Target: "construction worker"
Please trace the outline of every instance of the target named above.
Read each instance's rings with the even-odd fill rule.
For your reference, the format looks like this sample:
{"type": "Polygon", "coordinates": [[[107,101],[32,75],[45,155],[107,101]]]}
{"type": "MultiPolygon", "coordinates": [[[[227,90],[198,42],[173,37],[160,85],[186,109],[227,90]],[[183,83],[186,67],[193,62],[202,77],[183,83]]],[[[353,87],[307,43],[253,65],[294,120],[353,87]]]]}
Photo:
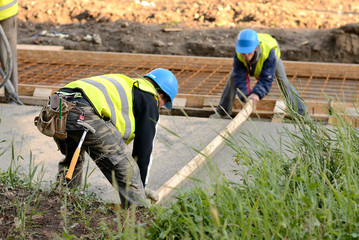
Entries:
{"type": "Polygon", "coordinates": [[[236,52],[234,56],[233,68],[229,76],[219,104],[216,109],[216,113],[212,114],[210,118],[228,118],[232,111],[236,93],[241,101],[246,101],[246,98],[253,100],[254,107],[268,94],[272,86],[274,79],[276,79],[281,90],[285,98],[287,104],[290,108],[302,115],[307,115],[307,110],[303,101],[300,97],[296,89],[292,86],[287,78],[283,64],[280,58],[280,50],[277,41],[268,34],[260,33],[250,29],[244,29],[239,34],[236,43],[236,52]],[[250,90],[250,76],[254,76],[257,80],[257,84],[250,90]]]}
{"type": "MultiPolygon", "coordinates": [[[[16,95],[18,91],[18,80],[17,57],[17,52],[16,48],[17,42],[17,15],[19,9],[17,0],[0,0],[0,24],[4,31],[10,46],[12,55],[12,59],[13,67],[11,75],[9,80],[14,88],[16,95]]],[[[7,64],[7,57],[8,59],[6,47],[4,41],[0,41],[0,61],[2,69],[7,69],[6,62],[7,64]]],[[[5,88],[5,98],[6,102],[12,104],[16,104],[17,102],[7,88],[5,88]]]]}
{"type": "Polygon", "coordinates": [[[59,169],[60,177],[68,169],[73,155],[83,132],[83,128],[77,122],[82,121],[87,123],[97,131],[94,133],[88,132],[84,140],[71,184],[75,186],[80,184],[85,151],[92,158],[105,176],[118,190],[123,207],[126,208],[132,205],[139,206],[147,206],[145,187],[148,181],[149,173],[152,162],[152,153],[159,115],[159,110],[163,105],[171,110],[173,101],[178,91],[178,81],[171,71],[161,68],[157,68],[146,74],[141,78],[131,78],[121,74],[110,74],[82,79],[69,83],[55,93],[64,100],[77,104],[68,114],[66,126],[67,138],[62,140],[53,137],[65,159],[59,163],[59,169]],[[126,146],[134,139],[132,155],[127,152],[126,146]],[[115,179],[116,185],[112,180],[115,179]]]}

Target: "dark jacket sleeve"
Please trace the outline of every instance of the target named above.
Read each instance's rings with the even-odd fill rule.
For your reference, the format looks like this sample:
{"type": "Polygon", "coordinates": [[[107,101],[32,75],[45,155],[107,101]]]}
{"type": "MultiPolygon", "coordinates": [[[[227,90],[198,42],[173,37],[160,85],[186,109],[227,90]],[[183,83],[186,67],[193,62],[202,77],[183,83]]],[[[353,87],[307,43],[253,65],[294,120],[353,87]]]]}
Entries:
{"type": "Polygon", "coordinates": [[[246,97],[248,97],[249,96],[251,92],[250,87],[249,77],[247,69],[243,63],[239,60],[236,54],[234,55],[233,68],[233,74],[234,86],[237,94],[241,101],[245,101],[244,95],[246,97]]]}
{"type": "Polygon", "coordinates": [[[140,90],[134,87],[134,98],[133,102],[134,106],[135,128],[135,136],[132,155],[135,160],[136,160],[140,170],[141,175],[141,179],[144,185],[147,183],[147,177],[152,161],[152,153],[156,131],[157,123],[159,119],[159,110],[157,106],[157,102],[153,95],[149,93],[140,90]]]}
{"type": "Polygon", "coordinates": [[[259,80],[252,90],[252,93],[254,93],[258,95],[260,99],[264,98],[269,92],[271,89],[274,80],[276,68],[276,58],[274,50],[271,50],[271,51],[268,58],[267,58],[263,64],[263,67],[260,75],[259,80]]]}

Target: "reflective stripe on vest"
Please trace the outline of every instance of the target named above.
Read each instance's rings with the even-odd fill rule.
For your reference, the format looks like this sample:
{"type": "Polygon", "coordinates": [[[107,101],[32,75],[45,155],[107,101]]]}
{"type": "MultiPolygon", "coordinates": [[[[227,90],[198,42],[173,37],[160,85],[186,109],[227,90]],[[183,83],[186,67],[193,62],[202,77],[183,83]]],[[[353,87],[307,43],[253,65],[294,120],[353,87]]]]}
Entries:
{"type": "MultiPolygon", "coordinates": [[[[259,44],[261,48],[261,55],[258,61],[257,61],[255,70],[253,76],[257,79],[260,75],[265,61],[269,56],[270,52],[273,48],[275,50],[275,54],[278,60],[280,57],[280,50],[277,42],[273,37],[268,34],[260,33],[258,33],[258,37],[260,44],[259,44]]],[[[247,69],[248,73],[250,72],[249,69],[247,62],[246,62],[241,54],[237,52],[236,54],[238,59],[242,62],[243,62],[245,66],[247,69]]]]}
{"type": "Polygon", "coordinates": [[[0,0],[0,20],[3,20],[13,16],[17,14],[18,12],[18,4],[17,0],[0,0]]]}
{"type": "Polygon", "coordinates": [[[109,118],[112,123],[120,132],[126,144],[130,143],[134,138],[135,134],[135,121],[133,111],[133,101],[132,90],[133,86],[137,87],[156,96],[157,94],[153,86],[144,79],[133,79],[121,74],[110,74],[78,80],[70,83],[63,87],[68,88],[80,88],[92,104],[100,116],[109,118]]]}

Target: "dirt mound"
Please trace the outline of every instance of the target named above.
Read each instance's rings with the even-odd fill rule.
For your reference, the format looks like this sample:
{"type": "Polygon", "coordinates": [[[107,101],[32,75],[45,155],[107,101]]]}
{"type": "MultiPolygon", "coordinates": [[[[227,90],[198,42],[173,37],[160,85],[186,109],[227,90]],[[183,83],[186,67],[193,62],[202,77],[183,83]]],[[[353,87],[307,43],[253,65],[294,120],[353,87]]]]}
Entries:
{"type": "Polygon", "coordinates": [[[358,25],[359,19],[359,5],[351,1],[334,1],[306,0],[298,2],[290,1],[257,1],[251,0],[243,2],[234,1],[212,0],[183,1],[177,0],[163,1],[93,0],[82,1],[78,0],[24,0],[20,2],[19,23],[19,43],[50,45],[62,45],[66,49],[81,50],[183,55],[226,57],[232,57],[234,53],[234,46],[239,30],[248,27],[271,34],[276,37],[281,47],[283,59],[288,60],[358,63],[359,43],[358,25]]]}

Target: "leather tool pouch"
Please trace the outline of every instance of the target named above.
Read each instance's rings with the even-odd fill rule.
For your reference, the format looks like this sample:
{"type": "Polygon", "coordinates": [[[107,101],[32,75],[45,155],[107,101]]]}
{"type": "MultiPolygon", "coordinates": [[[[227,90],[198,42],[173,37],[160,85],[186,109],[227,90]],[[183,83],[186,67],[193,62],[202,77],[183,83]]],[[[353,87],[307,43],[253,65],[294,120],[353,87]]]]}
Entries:
{"type": "Polygon", "coordinates": [[[36,125],[40,132],[47,136],[56,138],[62,140],[66,139],[67,136],[66,127],[67,116],[69,112],[76,104],[69,102],[55,94],[50,96],[48,102],[41,110],[39,116],[35,117],[34,121],[35,127],[36,125]],[[61,106],[59,105],[61,101],[61,106]]]}

